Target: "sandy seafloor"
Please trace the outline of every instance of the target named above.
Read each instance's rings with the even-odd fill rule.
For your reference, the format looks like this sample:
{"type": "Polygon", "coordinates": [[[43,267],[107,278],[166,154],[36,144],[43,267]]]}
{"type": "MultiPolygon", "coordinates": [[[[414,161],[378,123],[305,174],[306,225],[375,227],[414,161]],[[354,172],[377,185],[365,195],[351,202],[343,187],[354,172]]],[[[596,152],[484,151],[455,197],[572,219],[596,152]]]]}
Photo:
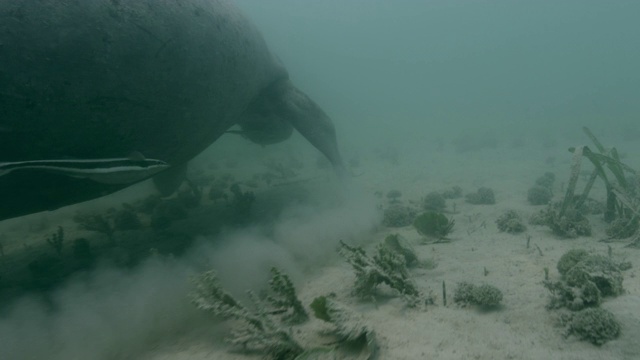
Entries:
{"type": "MultiPolygon", "coordinates": [[[[378,337],[380,359],[640,359],[640,280],[636,275],[640,266],[640,249],[624,248],[625,242],[603,243],[605,223],[600,216],[592,216],[593,236],[561,240],[545,227],[529,225],[526,233],[515,235],[499,232],[494,221],[506,210],[515,209],[526,219],[544,207],[529,205],[526,198],[527,190],[539,176],[548,171],[556,173],[555,196],[560,199],[562,184],[568,180],[571,155],[566,151],[567,146],[587,144],[588,139],[580,137],[545,146],[542,142],[527,140],[522,144],[498,143],[497,147],[457,153],[447,144],[440,150],[434,145],[422,153],[413,152],[409,146],[400,147],[397,165],[381,158],[374,148],[345,151],[345,159],[358,158],[349,192],[340,192],[328,171],[315,167],[316,152],[304,159],[305,167],[298,171],[297,179],[305,180],[300,186],[315,189],[331,182],[328,192],[335,191],[343,201],[296,216],[306,206],[297,204],[278,218],[281,227],[264,240],[269,246],[252,239],[245,248],[225,252],[225,259],[213,259],[211,264],[224,263],[228,280],[236,291],[255,286],[256,278],[265,279],[264,267],[257,266],[261,252],[279,253],[264,263],[279,265],[290,273],[305,305],[317,296],[334,293],[338,299],[362,314],[378,337]],[[550,279],[559,279],[555,264],[564,252],[573,248],[584,248],[598,254],[607,254],[609,245],[616,260],[631,262],[633,267],[624,273],[624,295],[604,300],[603,307],[613,312],[622,325],[621,337],[598,347],[573,337],[563,338],[563,329],[556,325],[557,312],[544,309],[550,296],[542,284],[545,266],[550,269],[550,279]],[[435,304],[410,310],[399,298],[383,295],[374,303],[357,300],[351,294],[354,275],[348,264],[334,252],[339,240],[361,245],[370,252],[387,234],[399,233],[414,244],[420,258],[435,261],[435,269],[414,269],[412,274],[420,290],[435,295],[435,304]],[[372,194],[393,189],[401,190],[403,203],[417,202],[428,192],[445,190],[454,185],[460,185],[466,194],[484,185],[495,190],[496,205],[470,205],[462,199],[448,200],[447,207],[456,223],[450,243],[420,245],[420,237],[413,227],[387,228],[380,224],[380,208],[388,205],[387,200],[372,194]],[[504,292],[502,307],[489,311],[452,304],[442,305],[441,285],[444,280],[451,295],[457,282],[490,283],[504,292]],[[298,226],[282,224],[297,218],[305,225],[298,226]],[[296,246],[295,236],[306,239],[296,246]],[[525,247],[528,234],[531,246],[525,247]]],[[[190,360],[199,359],[256,359],[261,357],[229,351],[223,340],[228,328],[202,313],[186,308],[181,300],[188,286],[169,287],[134,272],[130,279],[141,294],[126,289],[117,306],[136,309],[137,314],[110,323],[101,317],[101,311],[110,314],[111,305],[95,306],[87,299],[77,318],[70,311],[47,323],[52,328],[65,329],[73,335],[56,335],[43,331],[29,339],[37,349],[38,336],[47,336],[51,346],[49,359],[68,359],[93,353],[96,359],[190,360]],[[117,338],[118,331],[138,342],[117,338]]],[[[29,217],[48,216],[49,228],[40,232],[28,231],[20,219],[0,224],[0,232],[4,233],[5,251],[9,251],[22,230],[23,239],[40,239],[59,223],[65,223],[72,210],[29,217]]],[[[260,168],[259,162],[288,153],[289,146],[284,144],[267,155],[248,161],[239,161],[236,167],[226,170],[241,179],[260,168]]],[[[615,143],[632,167],[640,166],[640,144],[636,141],[615,143]]],[[[0,322],[19,324],[22,330],[30,328],[18,315],[5,315],[0,322]]],[[[306,341],[314,329],[322,326],[314,319],[299,335],[306,341]]],[[[40,328],[48,321],[23,315],[40,328]]],[[[89,288],[72,293],[90,300],[89,288]]],[[[592,195],[602,201],[602,187],[600,183],[592,195]]],[[[254,146],[245,152],[250,155],[260,149],[254,146]]],[[[18,339],[4,337],[5,345],[18,339]]],[[[22,340],[30,336],[16,330],[22,340]]],[[[172,271],[157,265],[160,273],[172,271]]],[[[100,294],[110,293],[107,285],[100,294]]],[[[21,346],[12,344],[16,352],[21,346]]]]}

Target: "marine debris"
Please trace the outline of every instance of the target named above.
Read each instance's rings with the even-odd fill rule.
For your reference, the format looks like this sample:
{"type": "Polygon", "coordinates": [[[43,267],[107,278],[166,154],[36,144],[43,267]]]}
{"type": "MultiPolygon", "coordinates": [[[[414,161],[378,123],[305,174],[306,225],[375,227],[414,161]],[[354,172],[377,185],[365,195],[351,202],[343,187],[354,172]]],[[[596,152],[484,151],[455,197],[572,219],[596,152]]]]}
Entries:
{"type": "MultiPolygon", "coordinates": [[[[559,228],[561,234],[563,230],[560,225],[567,221],[576,222],[585,222],[581,218],[581,210],[587,201],[590,192],[596,180],[601,179],[605,185],[606,195],[604,214],[604,220],[608,223],[617,222],[609,231],[609,237],[626,237],[638,233],[638,221],[640,214],[640,180],[636,171],[622,162],[616,148],[606,149],[587,127],[583,127],[583,130],[593,143],[598,152],[593,151],[587,146],[573,147],[569,149],[573,154],[573,159],[571,167],[571,172],[564,198],[561,203],[558,212],[550,213],[549,224],[552,229],[559,228]],[[583,158],[587,159],[594,167],[581,193],[576,195],[576,188],[581,172],[583,158]]],[[[571,230],[568,235],[572,235],[571,230]]]]}

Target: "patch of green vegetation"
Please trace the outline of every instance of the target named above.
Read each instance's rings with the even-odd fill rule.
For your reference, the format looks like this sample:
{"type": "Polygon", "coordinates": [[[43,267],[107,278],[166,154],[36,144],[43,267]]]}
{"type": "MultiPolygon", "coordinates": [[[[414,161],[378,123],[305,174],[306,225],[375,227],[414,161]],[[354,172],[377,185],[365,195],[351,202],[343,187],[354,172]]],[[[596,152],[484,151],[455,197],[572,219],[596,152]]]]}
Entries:
{"type": "Polygon", "coordinates": [[[455,221],[446,217],[444,214],[437,212],[426,212],[416,217],[413,224],[420,235],[435,238],[439,240],[444,240],[453,229],[455,221]]]}
{"type": "Polygon", "coordinates": [[[295,288],[289,277],[274,267],[271,270],[271,277],[269,284],[271,290],[271,294],[267,295],[266,299],[270,303],[272,308],[271,313],[280,314],[283,323],[290,324],[299,324],[308,320],[308,315],[300,300],[298,299],[295,288]]]}
{"type": "Polygon", "coordinates": [[[269,359],[285,360],[294,359],[305,351],[287,328],[278,323],[267,311],[267,305],[250,291],[248,293],[254,308],[246,308],[221,286],[215,271],[211,270],[203,273],[192,280],[195,288],[190,295],[192,303],[198,308],[209,312],[223,319],[233,319],[238,321],[238,326],[225,341],[245,351],[257,351],[262,353],[269,359]]]}
{"type": "Polygon", "coordinates": [[[479,286],[474,289],[473,294],[474,303],[479,306],[484,307],[495,307],[499,305],[503,299],[503,295],[501,290],[496,287],[488,284],[484,284],[479,286]]]}
{"type": "Polygon", "coordinates": [[[327,296],[320,296],[315,298],[310,305],[310,309],[311,308],[315,317],[319,319],[327,322],[331,322],[331,316],[329,315],[329,311],[327,305],[327,296]]]}
{"type": "Polygon", "coordinates": [[[453,298],[454,302],[465,305],[468,304],[473,303],[473,292],[476,286],[468,282],[461,282],[457,284],[457,285],[454,291],[453,298]]]}
{"type": "Polygon", "coordinates": [[[316,318],[332,324],[334,328],[330,331],[323,331],[323,335],[333,335],[337,339],[329,345],[309,348],[303,341],[306,337],[300,336],[301,328],[294,332],[294,327],[309,319],[306,310],[297,297],[295,289],[287,275],[272,267],[272,277],[269,285],[271,293],[264,298],[259,298],[251,291],[247,291],[251,303],[250,307],[244,305],[223,288],[214,270],[207,271],[192,279],[194,288],[189,295],[193,304],[198,308],[207,311],[224,320],[234,320],[231,332],[225,340],[242,352],[262,354],[266,359],[279,360],[346,359],[355,356],[359,359],[370,360],[376,356],[377,344],[374,332],[365,322],[362,316],[354,312],[330,296],[321,296],[314,299],[310,307],[316,318]]]}
{"type": "MultiPolygon", "coordinates": [[[[343,348],[350,354],[357,353],[359,358],[372,359],[376,357],[378,346],[374,331],[367,325],[362,316],[354,312],[347,307],[336,300],[332,297],[325,296],[321,296],[314,299],[310,306],[316,318],[330,323],[334,325],[333,334],[338,338],[337,347],[330,353],[334,356],[343,348]]],[[[344,357],[327,357],[327,359],[342,358],[344,357]]]]}
{"type": "Polygon", "coordinates": [[[495,198],[494,191],[487,187],[481,187],[474,193],[467,194],[465,198],[467,202],[471,204],[482,205],[491,205],[496,203],[495,198]]]}
{"type": "Polygon", "coordinates": [[[454,302],[463,305],[475,305],[487,309],[499,306],[503,298],[502,291],[493,285],[485,284],[477,286],[467,282],[460,282],[454,291],[454,297],[453,295],[454,302]]]}
{"type": "Polygon", "coordinates": [[[390,206],[384,210],[382,224],[388,227],[402,227],[411,225],[416,217],[416,212],[413,208],[400,204],[395,204],[390,206]]]}
{"type": "Polygon", "coordinates": [[[416,306],[420,294],[410,276],[403,256],[382,245],[376,246],[376,253],[373,257],[369,257],[361,247],[353,247],[341,241],[339,252],[354,269],[356,277],[356,281],[354,287],[354,294],[363,299],[370,299],[375,297],[376,293],[376,288],[383,283],[399,293],[409,306],[416,306]]]}

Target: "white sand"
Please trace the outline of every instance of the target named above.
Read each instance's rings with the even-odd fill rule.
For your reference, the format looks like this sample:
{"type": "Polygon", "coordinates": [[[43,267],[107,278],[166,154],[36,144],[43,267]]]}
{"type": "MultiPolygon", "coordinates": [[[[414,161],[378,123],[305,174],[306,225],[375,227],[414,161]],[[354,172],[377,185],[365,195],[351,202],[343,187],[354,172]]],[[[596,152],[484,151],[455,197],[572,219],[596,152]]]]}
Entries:
{"type": "MultiPolygon", "coordinates": [[[[541,208],[528,205],[525,194],[537,177],[550,170],[556,174],[556,197],[560,194],[561,183],[567,182],[570,156],[564,149],[513,148],[503,145],[498,148],[463,154],[430,152],[413,160],[403,153],[399,166],[378,161],[372,153],[363,155],[353,183],[367,194],[394,189],[402,190],[404,202],[417,201],[428,192],[443,190],[458,184],[468,193],[483,185],[495,189],[497,203],[493,205],[473,205],[465,203],[463,199],[447,201],[449,211],[455,205],[456,213],[451,215],[456,221],[451,243],[420,245],[420,237],[412,227],[392,229],[380,226],[362,235],[353,235],[343,228],[328,233],[334,245],[340,238],[361,244],[369,251],[388,234],[397,233],[414,243],[421,259],[433,259],[437,264],[436,268],[411,270],[419,288],[425,294],[432,292],[437,304],[415,309],[407,309],[400,299],[383,296],[374,304],[356,300],[351,294],[354,276],[348,264],[336,254],[294,274],[301,298],[307,305],[314,297],[334,292],[338,299],[362,313],[376,333],[380,347],[379,359],[638,359],[640,352],[640,283],[635,275],[640,267],[639,250],[624,248],[625,243],[610,243],[615,259],[630,261],[634,267],[624,273],[625,294],[605,301],[603,307],[613,312],[622,324],[622,332],[619,338],[597,347],[572,337],[562,338],[563,329],[555,325],[555,312],[545,309],[549,294],[542,284],[545,266],[550,269],[550,279],[557,279],[556,262],[566,250],[579,247],[605,255],[609,245],[598,241],[604,237],[604,224],[600,216],[591,217],[594,236],[575,239],[558,239],[548,228],[529,225],[525,234],[515,235],[499,232],[495,224],[496,218],[506,210],[515,209],[526,219],[541,208]],[[453,290],[459,281],[494,284],[504,292],[503,306],[491,311],[482,311],[473,307],[462,308],[452,303],[453,290]],[[442,281],[446,282],[449,298],[447,306],[443,306],[441,293],[442,281]],[[557,156],[556,164],[545,164],[547,156],[557,156]],[[526,236],[531,236],[530,248],[526,247],[526,236]]],[[[227,328],[212,321],[210,327],[200,322],[192,332],[183,326],[181,331],[155,339],[134,354],[114,357],[156,360],[216,359],[223,360],[260,358],[231,352],[222,340],[227,328]]],[[[342,212],[339,218],[348,223],[350,214],[342,212]]],[[[358,231],[366,230],[367,224],[357,223],[358,231]]],[[[377,205],[386,206],[386,199],[381,198],[377,205]]],[[[354,220],[362,215],[352,213],[354,220]]],[[[243,266],[241,259],[237,264],[238,268],[243,266]]]]}
{"type": "MultiPolygon", "coordinates": [[[[556,172],[556,197],[562,183],[568,180],[570,154],[558,149],[555,153],[559,160],[555,165],[544,164],[545,150],[533,157],[524,149],[501,148],[482,152],[425,157],[422,164],[405,161],[396,166],[386,163],[365,162],[359,171],[364,173],[355,181],[370,192],[397,189],[402,191],[404,200],[418,200],[429,191],[440,190],[459,184],[467,193],[481,186],[488,186],[496,191],[497,205],[470,205],[461,200],[448,200],[449,210],[456,203],[457,214],[452,215],[456,222],[451,243],[415,246],[421,258],[436,260],[437,268],[430,270],[418,269],[412,271],[420,290],[436,294],[436,304],[419,310],[406,308],[399,299],[385,298],[375,305],[358,302],[350,293],[354,277],[349,265],[337,257],[299,284],[302,298],[308,303],[316,296],[334,292],[340,300],[350,304],[363,313],[378,335],[381,359],[638,359],[640,347],[636,340],[640,334],[640,284],[635,275],[639,266],[637,250],[624,248],[622,243],[610,244],[616,259],[630,261],[634,267],[625,273],[625,295],[604,301],[603,307],[613,312],[622,324],[622,334],[618,339],[597,347],[572,337],[566,339],[562,336],[564,329],[556,326],[556,312],[544,309],[550,297],[542,284],[545,266],[550,269],[550,279],[557,279],[556,262],[563,253],[572,248],[584,248],[596,253],[607,254],[608,245],[597,240],[604,238],[604,223],[599,215],[591,219],[594,230],[593,236],[576,239],[558,239],[548,228],[529,225],[526,233],[515,235],[499,232],[495,224],[496,218],[508,209],[517,210],[525,219],[542,208],[529,205],[525,193],[537,177],[548,171],[556,172]],[[504,292],[503,307],[487,312],[472,307],[464,308],[450,303],[455,284],[461,281],[494,284],[504,292]],[[442,306],[441,282],[446,281],[449,297],[448,306],[442,306]],[[530,248],[526,249],[526,238],[531,235],[530,248]]],[[[150,355],[148,359],[243,359],[247,356],[226,353],[216,341],[208,344],[173,344],[150,355]]],[[[394,229],[381,227],[365,243],[369,251],[388,234],[398,233],[416,244],[420,243],[420,237],[412,227],[394,229]]]]}

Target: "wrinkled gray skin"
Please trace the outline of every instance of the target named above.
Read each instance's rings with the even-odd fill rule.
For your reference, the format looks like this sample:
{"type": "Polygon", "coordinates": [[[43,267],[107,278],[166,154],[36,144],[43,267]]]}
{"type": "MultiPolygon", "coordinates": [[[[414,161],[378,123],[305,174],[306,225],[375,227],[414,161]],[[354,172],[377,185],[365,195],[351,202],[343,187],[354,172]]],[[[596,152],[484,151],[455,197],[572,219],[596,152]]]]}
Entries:
{"type": "MultiPolygon", "coordinates": [[[[331,120],[317,105],[289,82],[287,72],[267,47],[260,33],[231,2],[213,0],[13,0],[0,3],[0,163],[31,160],[121,158],[135,152],[167,162],[173,168],[158,176],[170,179],[183,172],[187,163],[235,124],[241,125],[247,138],[262,145],[285,140],[295,128],[327,157],[340,173],[343,168],[331,120]]],[[[0,177],[0,220],[64,206],[109,194],[132,184],[108,185],[38,170],[23,170],[0,177]]],[[[170,192],[176,184],[168,184],[163,191],[170,192]]]]}

